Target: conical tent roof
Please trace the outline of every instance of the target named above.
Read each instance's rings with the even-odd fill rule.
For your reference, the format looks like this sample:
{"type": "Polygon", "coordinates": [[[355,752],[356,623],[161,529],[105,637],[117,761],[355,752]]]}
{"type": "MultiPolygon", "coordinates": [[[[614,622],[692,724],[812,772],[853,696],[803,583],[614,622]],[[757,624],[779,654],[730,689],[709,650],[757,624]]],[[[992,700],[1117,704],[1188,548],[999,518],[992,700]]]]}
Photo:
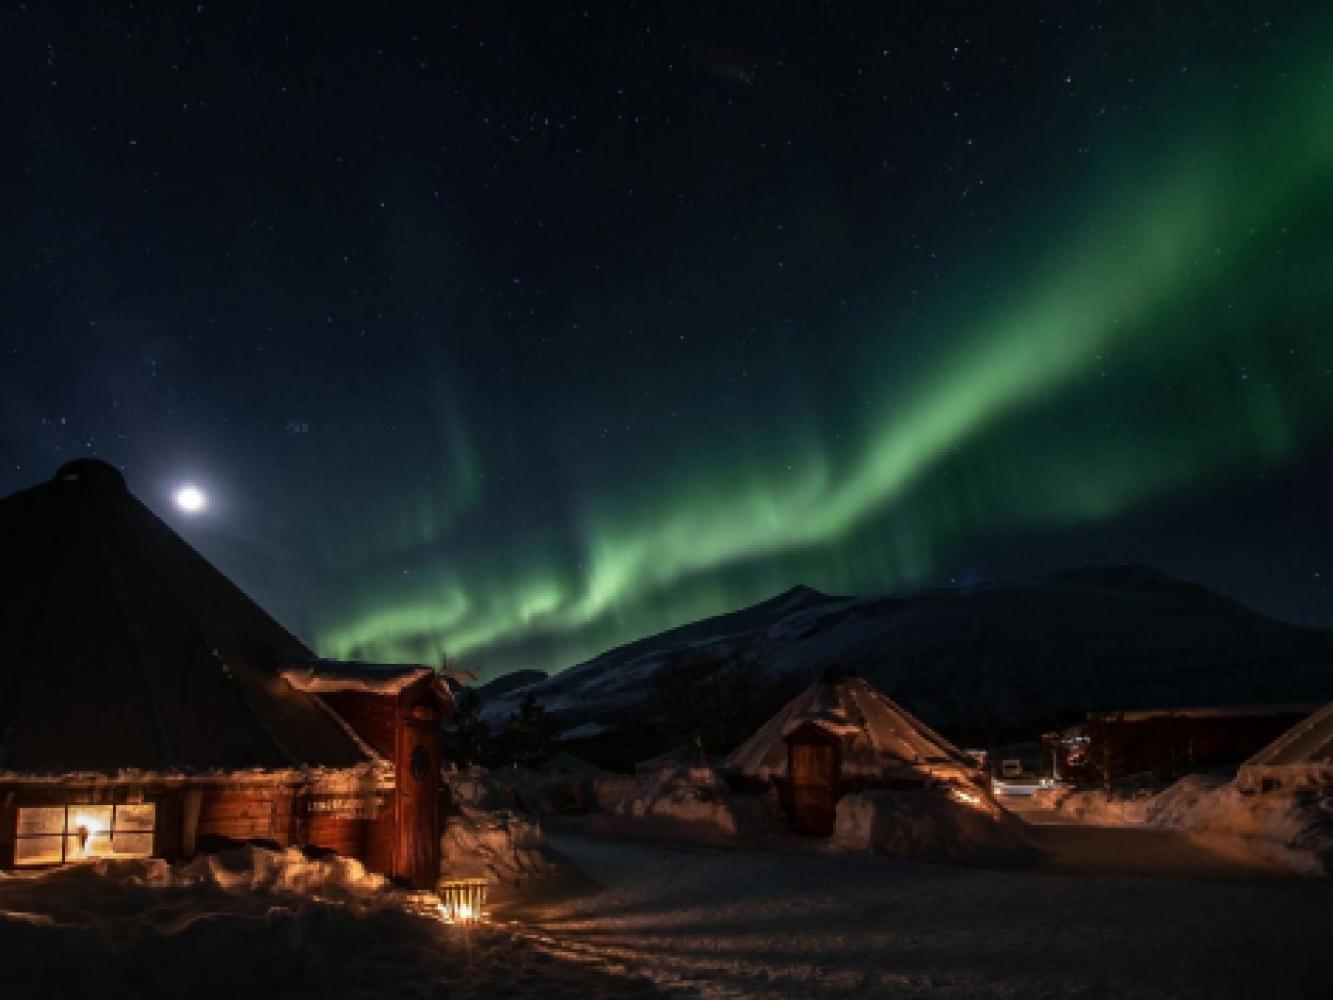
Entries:
{"type": "Polygon", "coordinates": [[[974,760],[858,676],[832,671],[790,702],[726,759],[726,767],[734,772],[765,779],[787,775],[788,753],[785,737],[808,722],[825,730],[840,741],[842,775],[877,780],[911,777],[971,780],[978,774],[974,760]]]}
{"type": "Polygon", "coordinates": [[[82,459],[63,466],[54,479],[0,500],[0,719],[0,774],[38,775],[135,771],[190,774],[314,767],[343,769],[369,763],[374,757],[321,702],[278,677],[278,668],[314,660],[312,653],[135,498],[116,469],[98,460],[82,459]]]}
{"type": "Polygon", "coordinates": [[[1240,768],[1238,779],[1243,786],[1259,786],[1266,778],[1284,786],[1333,784],[1333,701],[1294,726],[1248,760],[1240,768]]]}

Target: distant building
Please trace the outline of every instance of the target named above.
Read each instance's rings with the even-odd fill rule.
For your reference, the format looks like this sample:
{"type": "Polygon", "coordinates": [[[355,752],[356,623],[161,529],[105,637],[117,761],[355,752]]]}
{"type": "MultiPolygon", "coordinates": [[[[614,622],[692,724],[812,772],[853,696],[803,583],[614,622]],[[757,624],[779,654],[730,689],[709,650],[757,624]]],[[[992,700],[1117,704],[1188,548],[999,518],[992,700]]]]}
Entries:
{"type": "Polygon", "coordinates": [[[1149,709],[1089,713],[1087,724],[1044,736],[1044,741],[1052,754],[1056,774],[1064,780],[1082,783],[1105,783],[1132,775],[1145,775],[1159,781],[1171,780],[1183,773],[1204,768],[1237,766],[1318,707],[1306,704],[1260,704],[1149,709]]]}
{"type": "Polygon", "coordinates": [[[67,462],[51,480],[0,500],[0,727],[0,868],[49,865],[96,857],[188,857],[208,842],[247,841],[325,848],[359,858],[370,868],[415,886],[433,886],[438,876],[440,717],[452,707],[450,695],[430,668],[339,663],[320,660],[130,494],[118,470],[95,459],[67,462]]]}

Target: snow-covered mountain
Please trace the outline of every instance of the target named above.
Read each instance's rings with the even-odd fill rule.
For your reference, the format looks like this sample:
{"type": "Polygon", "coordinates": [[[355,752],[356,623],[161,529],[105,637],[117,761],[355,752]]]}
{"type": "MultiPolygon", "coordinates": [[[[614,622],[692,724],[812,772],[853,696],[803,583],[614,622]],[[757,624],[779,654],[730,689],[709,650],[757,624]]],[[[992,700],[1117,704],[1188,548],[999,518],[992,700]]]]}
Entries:
{"type": "Polygon", "coordinates": [[[492,720],[505,717],[528,691],[579,735],[654,725],[659,672],[688,657],[715,660],[748,658],[757,664],[772,706],[835,663],[858,673],[931,724],[962,739],[1031,732],[1097,709],[1326,700],[1333,697],[1333,632],[1299,627],[1267,618],[1206,589],[1140,566],[1070,571],[1052,576],[890,598],[836,597],[801,586],[752,607],[692,623],[618,647],[560,673],[484,700],[483,713],[492,720]]]}

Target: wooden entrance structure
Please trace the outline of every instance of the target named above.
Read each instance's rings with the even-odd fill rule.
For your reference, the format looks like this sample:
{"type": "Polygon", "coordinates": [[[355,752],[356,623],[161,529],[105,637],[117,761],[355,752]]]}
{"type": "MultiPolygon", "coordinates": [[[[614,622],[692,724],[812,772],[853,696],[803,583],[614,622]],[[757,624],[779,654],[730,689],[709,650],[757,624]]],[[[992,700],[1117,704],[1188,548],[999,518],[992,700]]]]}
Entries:
{"type": "Polygon", "coordinates": [[[439,875],[441,720],[452,705],[447,692],[433,671],[417,667],[399,668],[397,675],[382,668],[340,664],[323,664],[299,674],[284,671],[284,676],[295,685],[314,692],[378,754],[393,763],[394,783],[388,808],[390,836],[384,861],[386,873],[402,884],[417,888],[433,888],[439,875]]]}
{"type": "Polygon", "coordinates": [[[839,736],[813,722],[806,722],[784,737],[788,754],[787,782],[788,812],[793,830],[803,833],[826,836],[834,831],[837,801],[840,796],[841,749],[839,736]]]}

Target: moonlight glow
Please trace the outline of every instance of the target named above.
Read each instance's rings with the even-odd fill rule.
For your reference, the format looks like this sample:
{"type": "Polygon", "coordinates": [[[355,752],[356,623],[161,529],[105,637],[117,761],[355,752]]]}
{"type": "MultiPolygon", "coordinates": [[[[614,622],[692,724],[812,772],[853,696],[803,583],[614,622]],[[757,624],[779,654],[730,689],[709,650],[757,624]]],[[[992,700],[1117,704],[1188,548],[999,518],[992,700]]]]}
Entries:
{"type": "Polygon", "coordinates": [[[200,513],[208,507],[208,499],[203,490],[194,485],[184,485],[177,489],[174,495],[174,502],[179,509],[188,513],[200,513]]]}

